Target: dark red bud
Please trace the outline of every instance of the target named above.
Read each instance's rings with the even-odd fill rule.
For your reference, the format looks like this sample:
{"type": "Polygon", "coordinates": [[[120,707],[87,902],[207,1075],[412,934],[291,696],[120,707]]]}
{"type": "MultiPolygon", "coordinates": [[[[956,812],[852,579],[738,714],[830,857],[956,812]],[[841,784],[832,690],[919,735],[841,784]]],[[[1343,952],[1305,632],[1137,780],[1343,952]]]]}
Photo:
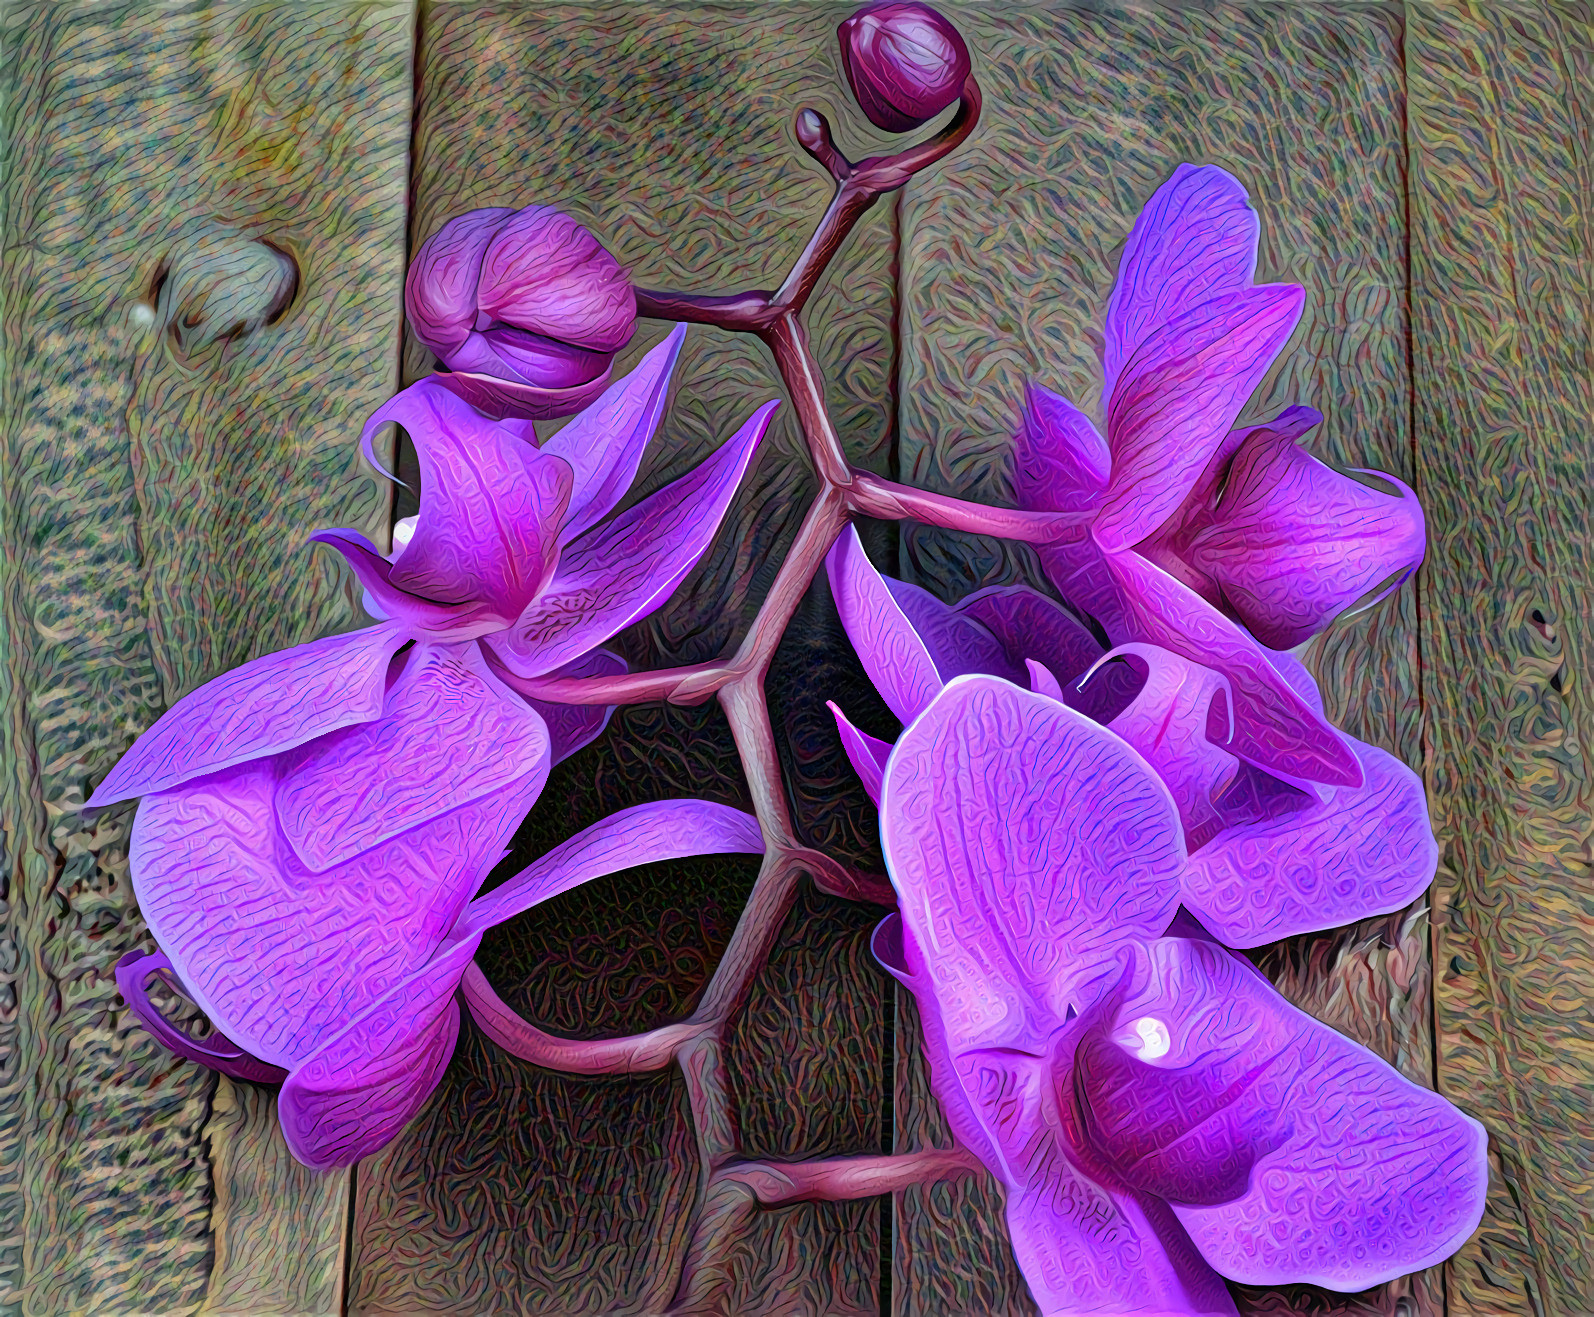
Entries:
{"type": "Polygon", "coordinates": [[[921,126],[957,100],[972,67],[967,46],[952,23],[931,7],[913,0],[869,6],[856,12],[838,27],[844,69],[856,99],[871,123],[889,132],[905,132],[921,126]]]}

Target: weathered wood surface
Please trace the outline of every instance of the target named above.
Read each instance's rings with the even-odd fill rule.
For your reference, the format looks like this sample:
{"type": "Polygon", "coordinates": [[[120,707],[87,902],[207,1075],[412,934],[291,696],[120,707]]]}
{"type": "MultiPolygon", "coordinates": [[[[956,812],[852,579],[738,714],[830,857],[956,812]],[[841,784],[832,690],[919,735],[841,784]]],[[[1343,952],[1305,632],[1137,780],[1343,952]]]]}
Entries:
{"type": "Polygon", "coordinates": [[[275,1093],[174,1061],[123,1009],[110,969],[125,950],[148,944],[129,889],[126,806],[86,821],[80,804],[130,741],[180,694],[247,658],[359,622],[341,568],[303,547],[312,528],[342,524],[384,534],[388,497],[360,466],[354,443],[362,417],[391,391],[395,375],[409,127],[410,6],[51,3],[7,5],[0,29],[4,114],[3,374],[0,378],[0,698],[4,706],[0,1063],[0,1312],[24,1313],[335,1312],[341,1279],[346,1177],[316,1177],[290,1160],[275,1126],[275,1093]],[[234,275],[203,294],[204,268],[258,236],[295,255],[302,273],[296,298],[279,320],[232,342],[200,343],[265,310],[234,275]],[[178,299],[179,327],[186,353],[153,321],[178,299]]]}
{"type": "Polygon", "coordinates": [[[1594,1149],[1589,1130],[1594,1083],[1594,882],[1591,878],[1594,793],[1594,658],[1589,597],[1594,570],[1589,471],[1594,395],[1594,12],[1587,3],[1420,3],[1409,15],[1414,351],[1418,488],[1429,516],[1430,550],[1421,596],[1427,767],[1443,861],[1433,899],[1439,1088],[1488,1126],[1497,1176],[1482,1230],[1450,1266],[1450,1311],[1457,1315],[1594,1312],[1594,1149]]]}
{"type": "MultiPolygon", "coordinates": [[[[127,808],[83,820],[85,791],[171,699],[244,658],[362,620],[337,569],[298,548],[315,525],[383,526],[388,503],[354,455],[358,419],[394,387],[413,16],[407,5],[36,5],[0,17],[4,372],[0,379],[0,697],[5,703],[0,976],[0,1312],[649,1312],[668,1298],[693,1192],[694,1152],[679,1079],[569,1080],[508,1059],[467,1026],[446,1083],[411,1132],[353,1176],[313,1177],[286,1155],[270,1090],[212,1077],[164,1056],[122,1009],[108,967],[143,938],[126,877],[127,808]],[[181,354],[141,322],[158,268],[216,238],[222,227],[293,251],[305,276],[288,315],[238,341],[181,354]]],[[[1307,654],[1337,720],[1425,769],[1444,853],[1431,930],[1425,909],[1268,949],[1258,959],[1291,998],[1442,1091],[1489,1126],[1498,1175],[1483,1228],[1447,1270],[1363,1296],[1247,1292],[1251,1311],[1508,1314],[1594,1312],[1590,883],[1589,591],[1594,19],[1586,0],[953,8],[988,92],[985,122],[967,148],[907,190],[899,214],[883,204],[858,231],[809,314],[839,426],[855,459],[908,480],[1003,501],[1006,455],[1024,377],[1100,402],[1091,340],[1133,215],[1177,161],[1216,161],[1246,181],[1264,221],[1261,275],[1306,284],[1308,315],[1259,401],[1314,403],[1328,418],[1308,443],[1330,461],[1385,467],[1416,483],[1429,514],[1430,556],[1415,590],[1334,631],[1307,654]]],[[[516,4],[433,3],[422,24],[411,244],[470,206],[552,201],[589,222],[643,283],[711,290],[777,282],[829,192],[789,134],[793,107],[818,104],[856,156],[887,145],[849,106],[833,32],[851,6],[516,4]]],[[[882,1089],[892,1062],[897,1147],[946,1137],[923,1076],[911,999],[891,1004],[864,945],[876,911],[805,891],[728,1047],[745,1151],[778,1158],[875,1149],[894,1123],[882,1089]]],[[[891,1238],[874,1202],[770,1211],[724,1253],[718,1305],[727,1313],[865,1313],[944,1317],[1031,1312],[989,1189],[977,1183],[898,1195],[891,1238]]],[[[482,960],[501,993],[530,1017],[571,1036],[625,1032],[686,1013],[736,921],[752,869],[731,861],[655,867],[569,894],[490,938],[482,960]]],[[[790,790],[812,843],[874,868],[873,816],[838,755],[824,697],[890,735],[818,589],[797,619],[768,684],[790,790]]],[[[712,707],[623,710],[605,739],[556,771],[505,872],[602,814],[639,800],[691,793],[743,804],[740,768],[712,707]]],[[[634,667],[713,657],[747,620],[810,488],[789,418],[781,420],[710,557],[662,612],[623,640],[634,667]]],[[[681,474],[780,386],[756,343],[694,328],[640,491],[681,474]]],[[[874,560],[950,595],[1033,570],[1026,556],[936,533],[870,528],[874,560]]],[[[625,366],[662,332],[645,324],[625,366]]],[[[411,342],[406,375],[430,365],[411,342]]]]}
{"type": "MultiPolygon", "coordinates": [[[[830,181],[798,152],[789,124],[798,104],[816,102],[855,146],[863,140],[837,65],[833,29],[846,10],[807,4],[660,9],[518,2],[510,5],[430,5],[421,28],[411,243],[419,243],[457,212],[488,205],[556,204],[590,225],[642,285],[708,291],[777,286],[830,197],[830,181]]],[[[350,1301],[353,1312],[492,1311],[562,1314],[657,1311],[670,1299],[696,1186],[696,1154],[678,1073],[599,1081],[564,1077],[515,1061],[468,1029],[445,1081],[422,1117],[385,1154],[359,1169],[350,1301]]],[[[785,1158],[880,1150],[884,981],[864,946],[878,910],[806,893],[726,1047],[745,1152],[785,1158]]],[[[638,1030],[688,1013],[727,939],[749,888],[753,866],[737,861],[655,866],[571,892],[488,938],[481,963],[510,1004],[554,1032],[590,1036],[638,1030]]],[[[621,644],[634,668],[715,658],[742,631],[813,489],[794,423],[783,411],[710,553],[670,602],[621,644]]],[[[740,767],[717,707],[621,709],[604,739],[556,770],[503,873],[608,812],[639,801],[690,794],[747,805],[740,767]]],[[[763,1213],[720,1259],[719,1305],[732,1313],[863,1313],[877,1310],[880,1211],[869,1202],[807,1205],[763,1213]]],[[[808,311],[833,415],[854,460],[888,470],[895,226],[887,204],[862,223],[808,311]]],[[[819,591],[797,620],[767,685],[791,791],[813,842],[844,854],[870,848],[874,820],[843,762],[823,699],[858,676],[819,591]]],[[[680,474],[723,441],[757,404],[783,393],[769,355],[755,340],[696,326],[688,332],[669,414],[637,481],[640,493],[680,474]]],[[[645,321],[617,368],[626,369],[665,329],[645,321]]],[[[406,372],[429,370],[430,358],[411,342],[406,372]]]]}
{"type": "MultiPolygon", "coordinates": [[[[982,125],[964,149],[908,186],[902,207],[903,291],[900,452],[903,480],[1010,504],[1007,459],[1025,379],[1031,377],[1089,407],[1101,406],[1101,374],[1094,347],[1122,245],[1143,202],[1181,161],[1221,164],[1246,183],[1263,224],[1258,278],[1298,282],[1308,289],[1303,323],[1252,405],[1258,419],[1297,401],[1317,406],[1326,417],[1307,445],[1333,463],[1378,467],[1412,480],[1407,326],[1401,17],[1398,8],[1361,5],[1213,5],[1151,8],[947,6],[968,40],[988,103],[982,125]]],[[[1418,1082],[1432,1083],[1425,917],[1412,913],[1266,949],[1260,961],[1292,999],[1379,1052],[1418,1082]]],[[[1032,1305],[1012,1260],[989,1181],[898,1194],[895,1298],[899,1314],[1029,1313],[1032,1305]]],[[[1409,588],[1365,618],[1337,627],[1306,656],[1323,685],[1329,715],[1356,735],[1419,762],[1415,595],[1409,588]]],[[[1026,552],[986,541],[911,526],[903,531],[903,569],[947,597],[1035,572],[1026,552]]],[[[897,1142],[905,1150],[947,1140],[914,1040],[911,1003],[899,1003],[897,1142]]],[[[1256,1310],[1392,1311],[1402,1298],[1435,1311],[1437,1283],[1424,1277],[1351,1299],[1308,1290],[1242,1296],[1256,1310]]]]}

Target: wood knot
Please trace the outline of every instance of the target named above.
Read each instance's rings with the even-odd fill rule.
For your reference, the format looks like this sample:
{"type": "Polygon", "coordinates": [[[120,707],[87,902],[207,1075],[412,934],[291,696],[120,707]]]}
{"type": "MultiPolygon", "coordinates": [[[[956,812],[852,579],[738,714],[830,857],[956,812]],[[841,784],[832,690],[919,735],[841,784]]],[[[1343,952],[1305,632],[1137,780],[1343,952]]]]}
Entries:
{"type": "Polygon", "coordinates": [[[167,332],[178,352],[187,357],[216,342],[240,338],[280,319],[294,302],[300,283],[299,266],[291,254],[268,240],[231,227],[212,223],[186,234],[163,258],[151,281],[148,298],[154,309],[153,322],[157,332],[167,332]]]}

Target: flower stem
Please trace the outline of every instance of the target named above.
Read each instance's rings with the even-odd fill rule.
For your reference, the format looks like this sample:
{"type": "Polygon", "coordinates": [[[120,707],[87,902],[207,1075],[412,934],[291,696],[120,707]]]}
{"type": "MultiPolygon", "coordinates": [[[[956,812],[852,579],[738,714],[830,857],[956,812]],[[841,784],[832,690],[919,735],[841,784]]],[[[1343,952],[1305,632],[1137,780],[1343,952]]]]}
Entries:
{"type": "Polygon", "coordinates": [[[700,1190],[670,1312],[700,1311],[713,1306],[730,1282],[722,1259],[745,1219],[760,1204],[867,1196],[969,1169],[974,1165],[962,1151],[835,1159],[807,1164],[733,1163],[740,1143],[723,1058],[725,1031],[743,1006],[793,904],[799,879],[806,871],[823,889],[888,905],[896,903],[888,882],[853,873],[796,841],[763,682],[786,627],[830,548],[854,514],[919,519],[950,527],[1042,543],[1074,532],[1075,518],[985,507],[901,486],[851,467],[826,407],[823,380],[800,317],[804,307],[859,218],[880,198],[964,142],[978,120],[982,97],[971,74],[956,113],[939,134],[898,154],[851,163],[835,146],[823,116],[805,107],[796,118],[797,139],[838,184],[829,205],[779,290],[716,295],[636,289],[638,314],[755,334],[769,346],[790,398],[820,487],[758,613],[733,656],[717,662],[606,678],[548,678],[514,681],[514,688],[533,698],[562,703],[613,705],[658,700],[692,705],[717,695],[731,727],[766,845],[764,862],[740,918],[691,1019],[627,1038],[587,1042],[554,1038],[514,1015],[473,965],[465,980],[465,998],[484,1029],[515,1055],[574,1074],[613,1074],[660,1068],[674,1057],[681,1067],[698,1144],[700,1190]]]}
{"type": "Polygon", "coordinates": [[[511,1054],[545,1068],[571,1074],[604,1075],[643,1073],[669,1066],[686,1044],[710,1030],[708,1025],[691,1021],[663,1026],[645,1033],[618,1038],[591,1040],[568,1039],[549,1034],[526,1021],[501,1000],[474,961],[467,969],[460,988],[477,1025],[496,1043],[511,1054]]]}
{"type": "Polygon", "coordinates": [[[824,482],[753,623],[732,658],[694,665],[590,678],[567,677],[515,678],[511,684],[528,697],[559,703],[616,705],[661,700],[687,705],[700,703],[730,683],[752,672],[766,670],[786,626],[834,540],[854,513],[889,519],[913,518],[937,526],[1037,544],[1052,543],[1079,537],[1089,512],[1040,513],[993,507],[907,487],[863,471],[853,470],[846,490],[824,482]]]}
{"type": "Polygon", "coordinates": [[[716,1172],[715,1180],[746,1185],[762,1207],[804,1201],[840,1201],[875,1196],[984,1170],[981,1162],[967,1149],[956,1147],[949,1149],[928,1149],[902,1154],[847,1157],[791,1163],[757,1162],[728,1163],[716,1172]]]}

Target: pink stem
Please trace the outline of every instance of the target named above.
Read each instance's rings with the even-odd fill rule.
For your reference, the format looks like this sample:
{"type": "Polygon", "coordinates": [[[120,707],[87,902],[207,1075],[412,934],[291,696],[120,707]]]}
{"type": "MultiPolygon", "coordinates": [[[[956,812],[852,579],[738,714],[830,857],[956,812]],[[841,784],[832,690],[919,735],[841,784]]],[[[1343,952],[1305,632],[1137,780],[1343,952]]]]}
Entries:
{"type": "MultiPolygon", "coordinates": [[[[655,1067],[679,1058],[699,1144],[699,1197],[671,1311],[694,1310],[724,1290],[725,1270],[716,1260],[756,1194],[775,1193],[777,1181],[792,1186],[785,1198],[885,1192],[912,1162],[867,1158],[819,1164],[816,1168],[746,1169],[722,1178],[720,1170],[739,1143],[721,1056],[723,1031],[743,1003],[791,907],[801,873],[809,871],[822,886],[894,905],[889,885],[853,874],[796,844],[762,684],[785,628],[829,549],[855,511],[890,517],[920,516],[937,524],[1043,541],[1063,532],[1053,519],[1040,524],[1029,514],[990,509],[904,488],[852,469],[825,406],[822,377],[799,316],[832,258],[870,205],[964,141],[980,117],[981,95],[971,74],[957,112],[939,135],[895,155],[851,163],[835,148],[823,117],[806,108],[797,115],[798,141],[836,178],[837,191],[779,291],[708,295],[637,289],[639,315],[709,324],[758,336],[770,347],[789,394],[821,488],[757,615],[733,657],[714,663],[600,679],[551,678],[516,685],[525,695],[561,703],[616,704],[661,698],[690,705],[717,694],[729,721],[767,845],[764,865],[692,1021],[631,1038],[588,1044],[552,1038],[510,1013],[473,965],[466,975],[466,998],[483,1027],[519,1055],[591,1074],[655,1067]]],[[[930,1154],[926,1163],[939,1166],[949,1154],[930,1154]]]]}
{"type": "Polygon", "coordinates": [[[1071,512],[1041,513],[987,506],[911,488],[856,469],[846,490],[824,484],[752,625],[733,658],[681,667],[591,678],[553,677],[516,680],[516,689],[530,697],[556,703],[618,705],[664,699],[677,704],[698,704],[742,676],[767,668],[786,625],[851,511],[887,519],[912,518],[941,527],[1042,544],[1081,537],[1087,514],[1071,512]]]}
{"type": "Polygon", "coordinates": [[[600,1040],[574,1040],[549,1034],[528,1022],[500,999],[478,966],[473,961],[462,976],[461,991],[476,1023],[500,1047],[523,1060],[564,1073],[594,1075],[641,1073],[663,1068],[672,1062],[686,1044],[709,1030],[709,1025],[690,1022],[668,1025],[641,1034],[600,1040]]]}
{"type": "Polygon", "coordinates": [[[1037,544],[1082,539],[1092,513],[1084,511],[1036,512],[978,504],[905,486],[860,470],[848,492],[850,507],[856,512],[883,519],[911,519],[940,527],[1037,544]]]}
{"type": "Polygon", "coordinates": [[[791,1163],[756,1162],[728,1163],[716,1173],[715,1180],[747,1185],[760,1205],[771,1206],[802,1201],[843,1201],[894,1192],[917,1185],[979,1173],[985,1168],[969,1150],[956,1147],[944,1150],[934,1148],[905,1154],[860,1156],[791,1163]]]}

